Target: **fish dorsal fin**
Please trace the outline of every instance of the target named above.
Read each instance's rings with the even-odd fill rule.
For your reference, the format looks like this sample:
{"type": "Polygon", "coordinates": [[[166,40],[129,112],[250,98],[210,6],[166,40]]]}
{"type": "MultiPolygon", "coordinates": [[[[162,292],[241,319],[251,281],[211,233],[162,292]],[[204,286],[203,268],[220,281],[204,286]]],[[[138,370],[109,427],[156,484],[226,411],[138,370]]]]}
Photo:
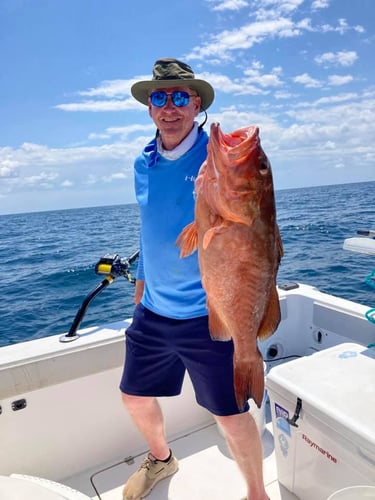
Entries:
{"type": "Polygon", "coordinates": [[[183,258],[188,256],[194,252],[197,248],[198,242],[198,235],[197,226],[194,220],[193,222],[184,227],[184,228],[178,237],[176,241],[176,245],[180,248],[180,257],[183,258]]]}
{"type": "Polygon", "coordinates": [[[276,329],[280,321],[281,317],[279,299],[276,287],[274,286],[271,291],[270,298],[268,303],[268,307],[265,309],[265,313],[261,324],[259,329],[258,336],[259,340],[263,340],[272,335],[276,329]]]}

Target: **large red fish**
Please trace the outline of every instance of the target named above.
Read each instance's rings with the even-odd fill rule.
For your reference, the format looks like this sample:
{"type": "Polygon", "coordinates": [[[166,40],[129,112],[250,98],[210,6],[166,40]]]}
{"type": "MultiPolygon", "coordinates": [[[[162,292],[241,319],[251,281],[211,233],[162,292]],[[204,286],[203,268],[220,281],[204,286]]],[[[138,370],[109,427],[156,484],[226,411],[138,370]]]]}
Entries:
{"type": "Polygon", "coordinates": [[[182,257],[189,255],[197,248],[203,287],[206,292],[210,334],[214,340],[228,340],[232,337],[234,344],[234,378],[236,397],[239,409],[251,396],[260,408],[262,402],[264,389],[264,371],[262,357],[257,345],[257,339],[263,339],[273,334],[280,322],[280,311],[276,280],[279,263],[283,253],[281,238],[277,224],[272,174],[269,161],[261,147],[258,127],[251,126],[226,134],[221,131],[219,123],[211,125],[207,159],[202,165],[195,183],[196,200],[194,221],[184,228],[177,241],[182,257]]]}

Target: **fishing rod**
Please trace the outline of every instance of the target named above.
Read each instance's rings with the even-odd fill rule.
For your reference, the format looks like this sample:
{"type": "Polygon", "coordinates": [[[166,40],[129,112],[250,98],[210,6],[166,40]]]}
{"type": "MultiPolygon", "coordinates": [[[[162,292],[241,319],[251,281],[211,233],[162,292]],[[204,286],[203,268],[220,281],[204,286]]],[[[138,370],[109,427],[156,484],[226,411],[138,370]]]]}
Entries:
{"type": "Polygon", "coordinates": [[[78,328],[84,316],[89,305],[95,297],[111,284],[117,277],[125,277],[130,283],[135,284],[135,280],[130,271],[130,266],[135,262],[139,255],[139,250],[137,250],[129,257],[125,259],[121,258],[118,254],[107,254],[101,258],[95,267],[96,274],[100,275],[104,274],[106,275],[102,282],[86,296],[77,312],[70,329],[68,333],[60,337],[60,342],[69,342],[75,340],[80,337],[77,333],[78,328]]]}

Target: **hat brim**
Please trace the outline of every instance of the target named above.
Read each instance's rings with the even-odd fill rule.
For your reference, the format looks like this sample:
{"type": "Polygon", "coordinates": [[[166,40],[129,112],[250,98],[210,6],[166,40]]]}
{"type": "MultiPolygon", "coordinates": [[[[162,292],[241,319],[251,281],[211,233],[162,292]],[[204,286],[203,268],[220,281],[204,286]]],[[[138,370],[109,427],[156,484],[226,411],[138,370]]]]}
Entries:
{"type": "Polygon", "coordinates": [[[131,90],[131,94],[136,100],[145,105],[148,105],[148,100],[149,94],[152,89],[163,88],[181,87],[187,86],[196,91],[199,95],[201,99],[201,111],[207,110],[214,100],[214,89],[209,83],[203,80],[195,79],[169,79],[167,80],[159,80],[139,81],[132,85],[131,90]]]}

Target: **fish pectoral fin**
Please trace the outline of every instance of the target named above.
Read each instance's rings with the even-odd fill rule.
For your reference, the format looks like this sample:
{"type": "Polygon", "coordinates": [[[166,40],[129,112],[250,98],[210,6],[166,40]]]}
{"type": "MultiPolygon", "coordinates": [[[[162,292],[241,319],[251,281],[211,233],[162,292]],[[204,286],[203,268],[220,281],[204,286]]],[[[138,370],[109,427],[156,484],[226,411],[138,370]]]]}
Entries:
{"type": "Polygon", "coordinates": [[[269,301],[268,305],[265,309],[265,313],[261,324],[259,329],[258,336],[259,340],[263,340],[272,335],[276,330],[281,318],[280,306],[279,299],[276,287],[273,287],[271,292],[269,301]]]}
{"type": "Polygon", "coordinates": [[[204,250],[206,250],[212,239],[215,233],[215,228],[212,228],[208,230],[204,233],[202,246],[204,250]]]}
{"type": "Polygon", "coordinates": [[[234,380],[236,399],[238,407],[241,410],[249,398],[253,399],[259,408],[261,407],[264,395],[264,373],[263,360],[261,355],[258,351],[258,356],[252,361],[245,360],[243,361],[234,356],[234,380]]]}
{"type": "Polygon", "coordinates": [[[222,222],[222,220],[220,217],[220,223],[215,225],[206,231],[203,237],[203,241],[202,246],[204,250],[206,250],[212,240],[214,236],[224,233],[228,228],[231,224],[230,222],[226,221],[222,222]]]}
{"type": "Polygon", "coordinates": [[[193,222],[184,227],[184,228],[178,237],[176,241],[176,246],[180,247],[180,257],[182,258],[186,257],[190,255],[197,249],[198,243],[198,235],[197,226],[195,220],[193,222]]]}

